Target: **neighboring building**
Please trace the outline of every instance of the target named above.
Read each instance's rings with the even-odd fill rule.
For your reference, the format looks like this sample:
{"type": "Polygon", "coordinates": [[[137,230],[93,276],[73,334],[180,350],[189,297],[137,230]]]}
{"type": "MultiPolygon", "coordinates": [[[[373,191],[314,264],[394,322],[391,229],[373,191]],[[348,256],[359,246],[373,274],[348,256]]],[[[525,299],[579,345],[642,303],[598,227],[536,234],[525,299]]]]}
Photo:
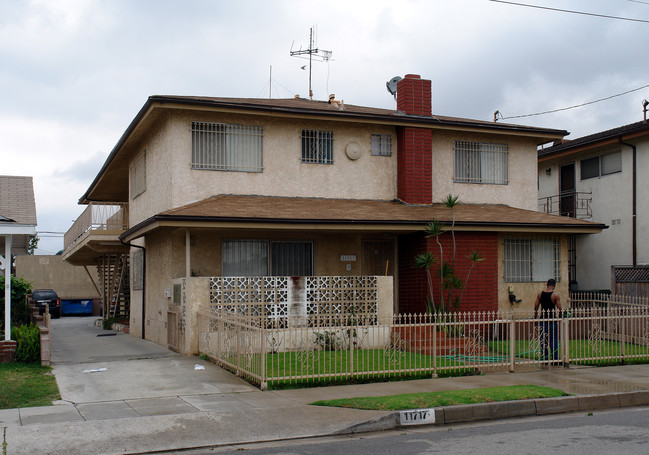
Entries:
{"type": "Polygon", "coordinates": [[[573,289],[580,290],[610,289],[612,280],[611,265],[632,266],[649,264],[649,200],[643,197],[649,192],[649,123],[643,121],[563,142],[540,150],[538,156],[539,210],[606,224],[609,228],[597,236],[578,235],[571,239],[571,249],[570,272],[573,289]]]}
{"type": "MultiPolygon", "coordinates": [[[[206,306],[223,295],[221,288],[197,295],[184,286],[196,277],[277,276],[331,276],[350,277],[384,275],[393,277],[394,292],[390,291],[390,309],[400,313],[425,311],[426,283],[424,271],[414,268],[414,257],[424,250],[439,251],[435,239],[424,237],[424,226],[434,218],[450,227],[455,216],[457,252],[455,271],[463,279],[471,266],[466,254],[477,249],[485,260],[477,265],[464,292],[460,310],[511,309],[508,288],[513,286],[524,307],[531,308],[541,282],[557,277],[562,293],[567,291],[567,238],[574,233],[598,233],[604,226],[576,219],[538,213],[535,182],[537,145],[565,137],[566,131],[439,116],[431,114],[431,82],[410,74],[398,83],[396,111],[304,99],[244,99],[172,96],[151,96],[120,139],[81,201],[92,215],[104,205],[104,216],[82,215],[66,237],[64,259],[74,264],[115,264],[115,275],[124,276],[124,265],[130,264],[130,332],[164,345],[180,334],[194,330],[188,314],[196,309],[177,306],[185,298],[206,306]],[[457,195],[462,203],[453,212],[439,202],[449,194],[457,195]]],[[[451,234],[441,235],[447,259],[453,251],[451,234]]],[[[260,285],[238,295],[248,300],[261,293],[260,285]]],[[[238,286],[232,279],[225,286],[238,286]]]]}
{"type": "MultiPolygon", "coordinates": [[[[33,289],[53,289],[62,301],[63,314],[65,315],[71,302],[88,301],[92,302],[100,297],[97,282],[97,266],[74,266],[62,260],[62,255],[27,255],[16,257],[16,276],[23,278],[31,283],[33,289]]],[[[95,313],[100,314],[97,307],[95,313]]],[[[91,304],[89,310],[93,310],[91,304]]]]}

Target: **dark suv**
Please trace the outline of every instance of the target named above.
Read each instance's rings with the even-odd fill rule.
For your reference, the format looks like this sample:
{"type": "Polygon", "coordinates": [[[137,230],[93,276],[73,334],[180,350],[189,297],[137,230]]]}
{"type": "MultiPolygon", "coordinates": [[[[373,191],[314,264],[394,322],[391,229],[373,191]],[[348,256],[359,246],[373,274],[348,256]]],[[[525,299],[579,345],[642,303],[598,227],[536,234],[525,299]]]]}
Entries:
{"type": "Polygon", "coordinates": [[[32,292],[30,303],[39,308],[39,314],[44,314],[46,305],[49,305],[49,312],[53,318],[61,318],[61,303],[56,293],[51,289],[37,289],[32,292]]]}

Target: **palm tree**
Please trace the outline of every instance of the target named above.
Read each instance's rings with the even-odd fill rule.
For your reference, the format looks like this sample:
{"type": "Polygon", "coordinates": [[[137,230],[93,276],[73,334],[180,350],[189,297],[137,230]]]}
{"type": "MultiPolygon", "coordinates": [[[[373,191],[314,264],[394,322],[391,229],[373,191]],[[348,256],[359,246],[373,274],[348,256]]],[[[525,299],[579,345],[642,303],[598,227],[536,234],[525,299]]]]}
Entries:
{"type": "Polygon", "coordinates": [[[434,301],[433,288],[431,271],[430,270],[437,260],[430,252],[426,251],[417,255],[415,258],[415,266],[426,271],[428,287],[427,309],[431,314],[435,308],[434,301]]]}
{"type": "Polygon", "coordinates": [[[441,201],[448,208],[452,209],[452,225],[451,230],[453,242],[453,258],[452,262],[453,266],[456,256],[456,243],[454,230],[455,222],[455,213],[454,209],[459,203],[459,197],[449,194],[446,198],[441,201]]]}
{"type": "Polygon", "coordinates": [[[443,257],[443,249],[441,244],[439,240],[439,236],[445,231],[441,223],[437,220],[433,219],[425,228],[427,238],[434,237],[439,247],[440,253],[440,263],[442,267],[440,269],[440,293],[441,307],[444,308],[443,290],[444,286],[443,257]]]}
{"type": "Polygon", "coordinates": [[[484,258],[482,258],[477,250],[474,250],[471,254],[467,255],[467,258],[471,261],[471,265],[467,273],[467,275],[463,287],[462,285],[462,290],[460,294],[460,303],[461,303],[464,291],[469,280],[470,274],[473,267],[478,263],[484,261],[484,258]]]}

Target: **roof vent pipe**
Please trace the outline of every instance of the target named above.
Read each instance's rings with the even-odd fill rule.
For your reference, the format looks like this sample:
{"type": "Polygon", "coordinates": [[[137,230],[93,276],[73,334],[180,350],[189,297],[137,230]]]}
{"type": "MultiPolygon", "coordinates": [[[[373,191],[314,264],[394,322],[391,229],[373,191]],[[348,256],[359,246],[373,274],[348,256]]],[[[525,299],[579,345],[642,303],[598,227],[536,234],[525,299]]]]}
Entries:
{"type": "Polygon", "coordinates": [[[649,101],[647,101],[646,99],[642,101],[643,107],[644,121],[642,122],[646,123],[647,119],[647,106],[649,105],[649,101]]]}

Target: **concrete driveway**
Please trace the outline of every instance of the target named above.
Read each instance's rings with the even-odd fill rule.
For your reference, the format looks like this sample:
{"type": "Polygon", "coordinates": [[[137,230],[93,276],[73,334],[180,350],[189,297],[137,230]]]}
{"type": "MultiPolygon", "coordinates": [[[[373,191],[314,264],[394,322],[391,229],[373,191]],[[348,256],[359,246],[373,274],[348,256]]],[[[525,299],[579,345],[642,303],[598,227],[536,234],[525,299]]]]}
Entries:
{"type": "Polygon", "coordinates": [[[94,325],[96,317],[65,317],[52,320],[52,360],[53,370],[63,400],[76,404],[151,398],[176,397],[183,395],[196,395],[247,392],[259,392],[254,387],[232,374],[207,361],[178,354],[154,343],[125,334],[108,331],[94,325]],[[195,369],[196,365],[202,365],[205,369],[195,369]]]}

